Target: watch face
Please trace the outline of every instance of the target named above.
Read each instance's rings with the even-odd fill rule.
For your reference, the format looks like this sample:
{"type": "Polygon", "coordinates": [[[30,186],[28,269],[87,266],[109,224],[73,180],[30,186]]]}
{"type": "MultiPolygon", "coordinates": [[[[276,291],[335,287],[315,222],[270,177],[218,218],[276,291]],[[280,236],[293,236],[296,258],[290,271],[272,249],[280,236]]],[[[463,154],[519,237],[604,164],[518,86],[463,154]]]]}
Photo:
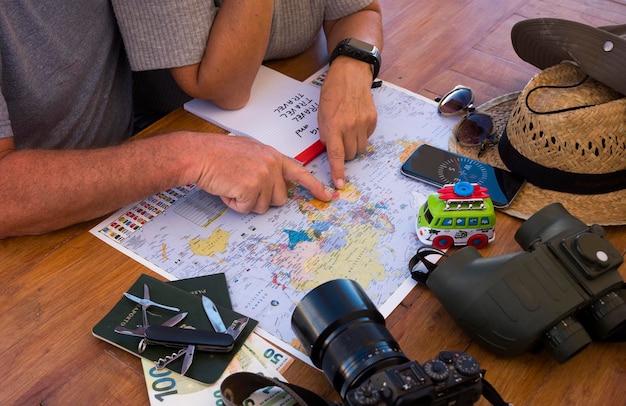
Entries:
{"type": "Polygon", "coordinates": [[[374,48],[374,46],[373,45],[354,38],[353,38],[349,40],[348,45],[358,48],[362,49],[368,52],[373,52],[374,48]]]}

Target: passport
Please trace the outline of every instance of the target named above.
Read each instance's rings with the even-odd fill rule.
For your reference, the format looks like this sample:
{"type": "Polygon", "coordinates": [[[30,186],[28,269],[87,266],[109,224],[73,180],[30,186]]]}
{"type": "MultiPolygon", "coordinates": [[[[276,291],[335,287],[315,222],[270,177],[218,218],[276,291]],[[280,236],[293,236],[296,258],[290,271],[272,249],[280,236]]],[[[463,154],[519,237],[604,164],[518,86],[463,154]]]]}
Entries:
{"type": "MultiPolygon", "coordinates": [[[[203,330],[213,330],[210,321],[204,311],[201,299],[202,295],[209,297],[216,305],[225,325],[229,326],[234,320],[245,316],[233,311],[224,274],[217,274],[168,282],[164,282],[143,273],[127,292],[143,299],[144,283],[149,286],[151,300],[158,303],[179,308],[181,312],[189,313],[176,327],[190,327],[203,330]]],[[[94,336],[128,352],[152,361],[170,355],[180,349],[156,345],[148,345],[143,353],[139,353],[139,344],[142,338],[120,334],[114,331],[115,327],[122,326],[131,329],[143,324],[141,306],[126,297],[120,291],[120,301],[91,329],[94,336]]],[[[255,319],[249,319],[248,323],[237,339],[233,350],[227,353],[216,353],[196,351],[191,365],[185,376],[198,381],[209,384],[218,380],[242,345],[258,323],[255,319]]],[[[152,306],[147,309],[148,324],[159,325],[179,313],[152,306]]],[[[180,373],[183,357],[167,365],[167,368],[180,373]]]]}

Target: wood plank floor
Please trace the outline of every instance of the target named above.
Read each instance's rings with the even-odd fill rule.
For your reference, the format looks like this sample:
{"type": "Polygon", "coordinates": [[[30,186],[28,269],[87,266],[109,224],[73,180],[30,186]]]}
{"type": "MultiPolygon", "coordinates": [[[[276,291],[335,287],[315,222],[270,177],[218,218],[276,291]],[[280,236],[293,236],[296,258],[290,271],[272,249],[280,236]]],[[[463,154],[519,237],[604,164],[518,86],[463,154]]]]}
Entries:
{"type": "Polygon", "coordinates": [[[626,0],[552,0],[548,1],[532,0],[473,0],[469,1],[447,0],[432,2],[409,0],[381,0],[385,25],[385,47],[383,51],[383,65],[380,76],[384,79],[428,97],[434,97],[445,93],[457,84],[462,84],[472,87],[476,94],[476,104],[480,104],[490,99],[512,91],[521,90],[528,81],[538,70],[518,57],[512,47],[510,37],[511,27],[517,22],[528,18],[549,17],[568,19],[596,26],[626,23],[626,0]],[[385,67],[385,58],[395,59],[393,67],[385,67]]]}

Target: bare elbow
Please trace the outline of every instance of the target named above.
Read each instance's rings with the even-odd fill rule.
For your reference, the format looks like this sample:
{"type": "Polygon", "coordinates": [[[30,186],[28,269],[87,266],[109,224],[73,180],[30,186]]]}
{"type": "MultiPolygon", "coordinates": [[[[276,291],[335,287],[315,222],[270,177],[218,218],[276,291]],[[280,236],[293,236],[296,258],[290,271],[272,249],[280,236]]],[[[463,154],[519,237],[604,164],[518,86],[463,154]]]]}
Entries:
{"type": "Polygon", "coordinates": [[[184,91],[191,97],[210,101],[218,107],[225,110],[237,110],[242,108],[249,102],[250,96],[250,92],[236,92],[230,91],[220,92],[224,94],[218,94],[214,91],[211,91],[196,87],[192,89],[188,88],[183,88],[184,91]]]}
{"type": "Polygon", "coordinates": [[[231,95],[230,97],[214,98],[208,99],[212,102],[218,107],[225,110],[238,110],[246,106],[250,98],[250,93],[237,97],[231,95]]]}
{"type": "Polygon", "coordinates": [[[171,68],[170,71],[174,79],[180,88],[189,96],[193,98],[209,100],[221,109],[230,110],[237,110],[242,108],[248,103],[251,93],[251,85],[246,85],[237,80],[224,78],[220,79],[214,78],[210,81],[202,80],[199,70],[199,64],[182,67],[171,68]]]}

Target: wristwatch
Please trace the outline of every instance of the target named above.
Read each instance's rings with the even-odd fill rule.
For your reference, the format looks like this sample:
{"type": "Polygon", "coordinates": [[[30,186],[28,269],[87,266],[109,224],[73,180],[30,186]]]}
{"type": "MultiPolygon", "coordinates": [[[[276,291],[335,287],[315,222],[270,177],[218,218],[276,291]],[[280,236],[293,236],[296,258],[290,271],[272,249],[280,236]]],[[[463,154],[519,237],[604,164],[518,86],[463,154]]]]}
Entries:
{"type": "Polygon", "coordinates": [[[341,41],[334,49],[330,57],[329,64],[332,64],[333,61],[337,56],[342,55],[346,56],[371,64],[373,68],[373,79],[376,79],[380,69],[381,59],[380,52],[376,46],[354,38],[348,38],[341,41]]]}

